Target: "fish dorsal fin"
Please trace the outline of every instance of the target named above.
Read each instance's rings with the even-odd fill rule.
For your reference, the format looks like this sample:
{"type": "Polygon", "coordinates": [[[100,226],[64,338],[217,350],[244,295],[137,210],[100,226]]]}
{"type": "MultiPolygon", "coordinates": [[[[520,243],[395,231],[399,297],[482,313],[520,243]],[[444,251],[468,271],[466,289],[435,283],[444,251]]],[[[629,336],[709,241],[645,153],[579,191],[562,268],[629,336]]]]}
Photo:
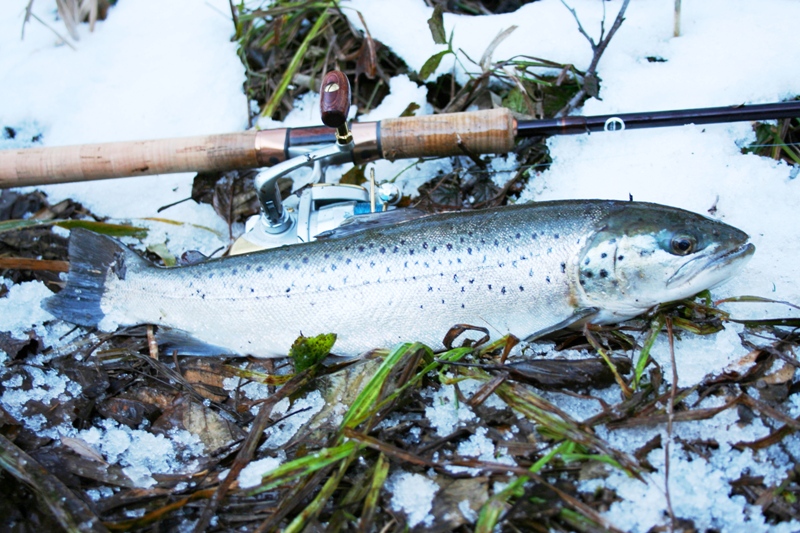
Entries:
{"type": "Polygon", "coordinates": [[[527,342],[531,342],[538,339],[560,330],[579,325],[584,323],[597,314],[601,309],[594,307],[589,308],[585,308],[577,309],[567,318],[553,325],[533,333],[524,339],[527,342]]]}
{"type": "Polygon", "coordinates": [[[379,212],[362,215],[354,216],[348,219],[337,228],[323,232],[315,236],[316,240],[340,238],[367,230],[396,225],[423,217],[429,214],[414,208],[404,208],[383,212],[379,212]]]}

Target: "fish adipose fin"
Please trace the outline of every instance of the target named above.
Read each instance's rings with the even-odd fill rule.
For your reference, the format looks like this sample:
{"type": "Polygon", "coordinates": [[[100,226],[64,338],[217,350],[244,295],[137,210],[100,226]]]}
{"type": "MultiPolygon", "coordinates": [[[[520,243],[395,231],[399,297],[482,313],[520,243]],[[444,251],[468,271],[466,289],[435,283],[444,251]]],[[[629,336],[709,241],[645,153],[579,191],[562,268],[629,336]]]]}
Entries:
{"type": "Polygon", "coordinates": [[[555,332],[583,323],[598,313],[600,309],[593,307],[589,308],[576,309],[569,317],[553,325],[538,331],[530,335],[523,340],[526,342],[531,342],[555,332]]]}
{"type": "Polygon", "coordinates": [[[123,280],[128,272],[148,267],[149,263],[115,239],[80,228],[71,230],[69,245],[69,260],[70,266],[66,286],[57,294],[42,301],[42,307],[57,318],[76,324],[87,326],[96,326],[104,318],[101,303],[108,275],[114,275],[123,280]]]}

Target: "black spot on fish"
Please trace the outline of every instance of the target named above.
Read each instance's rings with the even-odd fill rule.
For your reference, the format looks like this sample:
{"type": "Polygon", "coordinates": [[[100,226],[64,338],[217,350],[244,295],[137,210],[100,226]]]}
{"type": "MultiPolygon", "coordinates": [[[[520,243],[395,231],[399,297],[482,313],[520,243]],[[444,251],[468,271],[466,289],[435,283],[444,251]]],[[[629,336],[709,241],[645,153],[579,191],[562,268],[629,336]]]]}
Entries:
{"type": "Polygon", "coordinates": [[[256,266],[256,272],[260,273],[261,272],[263,271],[263,267],[262,266],[258,266],[257,268],[256,266]]]}
{"type": "Polygon", "coordinates": [[[291,267],[290,266],[288,262],[284,264],[283,267],[286,271],[287,270],[291,267]]]}
{"type": "Polygon", "coordinates": [[[472,253],[472,249],[473,248],[469,247],[467,249],[468,254],[471,255],[472,253]]]}
{"type": "Polygon", "coordinates": [[[214,277],[214,273],[213,272],[208,275],[208,279],[212,279],[214,277]]]}
{"type": "Polygon", "coordinates": [[[560,237],[560,235],[556,233],[555,235],[554,233],[554,238],[557,239],[561,238],[560,237]]]}
{"type": "Polygon", "coordinates": [[[329,259],[330,255],[331,254],[325,253],[324,255],[324,259],[329,259]]]}
{"type": "Polygon", "coordinates": [[[498,267],[502,268],[503,266],[504,268],[504,263],[502,262],[498,262],[498,267]]]}
{"type": "Polygon", "coordinates": [[[615,244],[616,242],[616,238],[613,238],[608,241],[608,244],[615,244]]]}
{"type": "Polygon", "coordinates": [[[428,292],[433,292],[433,288],[432,286],[428,286],[428,292]]]}
{"type": "Polygon", "coordinates": [[[430,268],[428,267],[430,266],[428,262],[425,262],[423,263],[426,268],[430,268]]]}
{"type": "Polygon", "coordinates": [[[374,243],[370,243],[368,246],[368,248],[372,249],[374,247],[374,243]]]}
{"type": "Polygon", "coordinates": [[[418,306],[421,308],[419,309],[423,309],[424,308],[423,305],[418,306]]]}
{"type": "Polygon", "coordinates": [[[289,293],[291,289],[290,287],[286,289],[285,292],[288,293],[289,293]]]}
{"type": "Polygon", "coordinates": [[[607,257],[607,253],[603,252],[604,253],[601,253],[600,257],[604,259],[607,257]]]}
{"type": "Polygon", "coordinates": [[[624,260],[624,256],[622,255],[621,255],[617,257],[617,260],[620,261],[624,260]]]}
{"type": "Polygon", "coordinates": [[[423,242],[422,247],[424,249],[428,249],[428,245],[427,242],[423,242]]]}
{"type": "Polygon", "coordinates": [[[538,234],[534,232],[531,236],[532,239],[535,240],[538,238],[538,234]]]}
{"type": "Polygon", "coordinates": [[[349,258],[347,258],[345,262],[347,265],[351,264],[352,260],[349,258]]]}
{"type": "Polygon", "coordinates": [[[505,295],[506,293],[506,288],[505,286],[501,288],[501,294],[505,295]]]}
{"type": "Polygon", "coordinates": [[[462,310],[463,309],[465,308],[465,304],[462,303],[461,306],[462,310]]]}
{"type": "Polygon", "coordinates": [[[516,239],[520,239],[521,238],[521,234],[520,233],[516,233],[515,236],[516,239]]]}
{"type": "Polygon", "coordinates": [[[463,285],[461,288],[461,292],[463,293],[465,292],[465,288],[463,285]]]}
{"type": "Polygon", "coordinates": [[[470,279],[469,282],[471,284],[473,284],[475,280],[474,279],[470,279]]]}
{"type": "Polygon", "coordinates": [[[399,249],[396,245],[393,249],[392,253],[398,253],[399,249]]]}
{"type": "Polygon", "coordinates": [[[441,301],[442,304],[445,304],[445,300],[443,298],[441,301]]]}
{"type": "Polygon", "coordinates": [[[334,289],[335,288],[331,285],[329,285],[328,288],[329,291],[333,291],[334,289]]]}
{"type": "Polygon", "coordinates": [[[250,292],[251,294],[255,292],[254,290],[255,289],[251,287],[250,290],[250,292]]]}
{"type": "Polygon", "coordinates": [[[584,262],[585,265],[589,265],[590,263],[590,258],[587,257],[584,262]]]}
{"type": "Polygon", "coordinates": [[[593,278],[594,274],[592,271],[588,270],[584,270],[584,276],[590,279],[593,278]]]}
{"type": "Polygon", "coordinates": [[[248,264],[245,267],[246,272],[251,270],[251,266],[252,265],[248,264]]]}
{"type": "Polygon", "coordinates": [[[404,245],[406,244],[406,240],[404,239],[403,238],[400,242],[400,245],[404,245]]]}
{"type": "Polygon", "coordinates": [[[488,289],[491,290],[492,290],[492,285],[490,284],[488,284],[488,289]]]}
{"type": "Polygon", "coordinates": [[[560,265],[561,268],[561,272],[564,273],[566,272],[566,265],[563,261],[560,265]]]}
{"type": "Polygon", "coordinates": [[[376,263],[374,261],[370,261],[370,267],[374,267],[376,263]]]}
{"type": "Polygon", "coordinates": [[[437,250],[437,246],[433,246],[432,248],[432,252],[435,253],[437,250]]]}
{"type": "Polygon", "coordinates": [[[238,273],[238,269],[235,268],[231,270],[231,275],[237,275],[238,273]]]}
{"type": "Polygon", "coordinates": [[[381,247],[379,250],[379,251],[381,254],[385,254],[386,250],[385,247],[381,247]]]}
{"type": "Polygon", "coordinates": [[[524,292],[524,288],[523,286],[519,286],[519,288],[520,292],[524,292]]]}
{"type": "Polygon", "coordinates": [[[360,252],[364,252],[365,248],[363,245],[359,245],[361,246],[358,246],[358,251],[360,252]]]}
{"type": "Polygon", "coordinates": [[[602,278],[606,278],[608,277],[608,273],[605,269],[601,269],[599,273],[600,277],[602,278]]]}
{"type": "Polygon", "coordinates": [[[551,280],[549,276],[546,276],[546,282],[549,283],[551,282],[551,280]]]}
{"type": "Polygon", "coordinates": [[[309,258],[307,257],[303,257],[302,260],[303,263],[306,264],[309,262],[309,258]]]}
{"type": "Polygon", "coordinates": [[[414,249],[410,249],[409,251],[409,255],[414,255],[414,249]]]}
{"type": "Polygon", "coordinates": [[[448,243],[447,245],[446,243],[446,247],[448,251],[452,250],[452,244],[448,243]]]}
{"type": "Polygon", "coordinates": [[[333,271],[337,270],[337,265],[335,264],[331,264],[331,270],[333,271]]]}
{"type": "Polygon", "coordinates": [[[499,246],[499,242],[498,239],[495,239],[494,241],[494,245],[495,247],[499,246]]]}
{"type": "Polygon", "coordinates": [[[466,240],[462,237],[460,237],[460,243],[462,243],[462,245],[465,241],[466,240]]]}
{"type": "Polygon", "coordinates": [[[585,280],[581,279],[580,278],[579,282],[581,286],[585,286],[585,280]]]}
{"type": "Polygon", "coordinates": [[[203,292],[203,294],[201,294],[201,299],[202,299],[204,300],[206,296],[203,292]]]}

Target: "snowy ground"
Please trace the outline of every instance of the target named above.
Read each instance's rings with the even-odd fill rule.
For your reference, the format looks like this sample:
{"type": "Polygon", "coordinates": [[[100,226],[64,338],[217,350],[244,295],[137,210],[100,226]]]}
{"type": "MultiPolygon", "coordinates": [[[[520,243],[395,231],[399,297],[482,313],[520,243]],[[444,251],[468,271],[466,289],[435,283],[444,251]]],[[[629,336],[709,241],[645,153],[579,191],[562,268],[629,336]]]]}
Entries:
{"type": "MultiPolygon", "coordinates": [[[[239,131],[246,127],[248,106],[240,89],[245,75],[236,53],[228,4],[222,0],[120,1],[91,34],[85,24],[79,28],[81,39],[69,48],[44,25],[32,20],[19,40],[26,0],[7,0],[0,5],[0,125],[43,134],[45,146],[239,131]]],[[[522,200],[585,198],[633,199],[674,205],[713,216],[749,232],[758,252],[739,277],[714,292],[714,297],[747,294],[800,303],[800,253],[797,168],[739,151],[754,139],[750,123],[670,128],[552,138],[548,143],[554,161],[550,169],[531,180],[522,200]]],[[[588,100],[581,113],[601,114],[777,101],[800,95],[800,54],[796,54],[796,21],[800,19],[800,3],[784,0],[683,1],[682,36],[673,38],[673,1],[631,2],[625,21],[599,64],[602,100],[588,100]]],[[[734,442],[755,440],[771,431],[759,421],[741,427],[732,408],[708,421],[677,424],[674,437],[716,439],[721,446],[707,460],[674,446],[669,489],[676,516],[693,519],[700,530],[768,531],[759,510],[731,493],[729,482],[745,474],[764,476],[767,486],[778,486],[800,457],[800,442],[796,437],[755,454],[730,448],[734,442]]],[[[72,197],[99,215],[126,220],[157,216],[213,228],[219,235],[187,225],[175,229],[151,221],[151,239],[167,241],[174,253],[195,248],[208,253],[226,242],[228,229],[209,206],[184,202],[157,215],[157,208],[188,197],[193,175],[183,174],[46,187],[51,203],[72,197]]],[[[500,31],[514,25],[518,28],[493,52],[496,60],[524,53],[586,68],[592,53],[570,13],[559,0],[545,0],[524,6],[514,14],[479,17],[444,15],[445,29],[454,34],[454,47],[477,59],[500,31]]],[[[432,12],[421,0],[354,0],[341,3],[355,25],[362,25],[354,9],[362,12],[373,38],[385,43],[415,71],[442,46],[433,45],[426,21],[432,12]]],[[[48,428],[54,435],[80,437],[101,449],[107,459],[131,470],[131,476],[147,485],[150,473],[173,467],[170,461],[197,453],[189,435],[176,435],[174,442],[149,443],[164,456],[163,462],[133,457],[136,443],[148,443],[148,436],[104,422],[78,436],[72,428],[48,428]]],[[[615,489],[624,500],[613,504],[605,517],[622,530],[643,531],[665,523],[663,450],[657,448],[648,459],[657,470],[645,485],[614,472],[605,480],[588,480],[583,488],[591,492],[599,482],[615,489]]],[[[684,338],[676,352],[680,385],[690,385],[746,355],[733,327],[710,338],[684,338]]],[[[71,329],[60,323],[45,329],[46,314],[38,309],[38,301],[50,292],[40,284],[13,287],[0,304],[5,329],[19,334],[33,328],[49,343],[71,329]]],[[[425,103],[425,88],[400,77],[392,82],[392,94],[368,119],[396,116],[412,101],[425,103]]],[[[570,1],[589,34],[597,36],[605,8],[607,28],[622,2],[570,1]]],[[[634,449],[658,433],[666,440],[665,427],[611,431],[602,436],[621,449],[634,449]]],[[[62,376],[42,373],[40,401],[80,392],[62,376]]],[[[791,307],[738,304],[729,308],[735,316],[793,316],[791,307]]],[[[595,405],[553,393],[550,399],[579,419],[591,416],[595,405]]],[[[32,11],[63,35],[52,0],[35,0],[32,11]]],[[[415,485],[410,474],[394,473],[391,482],[396,491],[430,488],[424,479],[415,485]]],[[[0,402],[13,415],[25,401],[8,381],[0,402]]],[[[317,124],[313,102],[286,120],[292,125],[317,124]]],[[[405,176],[407,192],[420,184],[435,162],[405,176]]],[[[376,163],[378,179],[392,176],[406,164],[376,163]]],[[[670,375],[666,340],[658,340],[654,355],[670,375]]],[[[412,506],[407,513],[423,524],[428,511],[412,506]]],[[[449,72],[453,67],[451,55],[444,60],[437,73],[449,72]]],[[[788,415],[800,415],[800,404],[789,399],[788,415]]],[[[701,407],[717,406],[725,398],[702,399],[701,407]]],[[[0,149],[25,140],[0,140],[0,149]]],[[[772,530],[798,530],[796,522],[772,530]]],[[[441,431],[451,431],[459,416],[441,431]]]]}

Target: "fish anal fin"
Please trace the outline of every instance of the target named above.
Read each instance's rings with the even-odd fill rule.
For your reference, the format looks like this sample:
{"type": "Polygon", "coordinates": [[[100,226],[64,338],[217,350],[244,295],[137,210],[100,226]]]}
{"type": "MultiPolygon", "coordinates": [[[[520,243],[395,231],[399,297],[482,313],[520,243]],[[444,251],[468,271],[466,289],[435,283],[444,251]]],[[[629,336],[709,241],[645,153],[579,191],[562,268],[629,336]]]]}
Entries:
{"type": "Polygon", "coordinates": [[[560,330],[576,326],[581,325],[599,313],[600,309],[594,307],[576,309],[573,314],[561,321],[555,324],[535,332],[524,339],[525,342],[531,342],[538,339],[560,330]]]}
{"type": "Polygon", "coordinates": [[[242,356],[229,348],[225,348],[202,341],[181,330],[159,326],[155,333],[156,342],[164,354],[171,354],[176,351],[178,355],[203,356],[242,356]]]}

